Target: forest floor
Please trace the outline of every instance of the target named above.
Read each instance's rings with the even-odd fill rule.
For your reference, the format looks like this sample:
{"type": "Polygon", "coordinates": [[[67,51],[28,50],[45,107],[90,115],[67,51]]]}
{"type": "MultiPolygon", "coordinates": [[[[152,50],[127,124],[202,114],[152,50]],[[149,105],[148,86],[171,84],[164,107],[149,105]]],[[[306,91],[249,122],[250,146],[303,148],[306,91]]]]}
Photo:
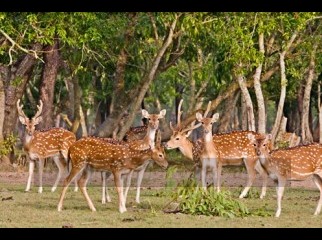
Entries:
{"type": "MultiPolygon", "coordinates": [[[[319,196],[319,192],[311,179],[299,182],[293,182],[286,188],[282,203],[282,213],[279,219],[273,218],[276,207],[276,198],[275,183],[270,179],[267,195],[263,200],[258,198],[261,184],[261,180],[258,176],[251,191],[253,196],[239,200],[247,206],[250,211],[255,211],[263,208],[270,216],[251,216],[243,218],[230,218],[200,215],[196,216],[179,213],[175,214],[164,214],[164,208],[171,200],[171,194],[162,194],[168,190],[164,187],[171,181],[173,186],[190,176],[190,172],[185,169],[179,168],[171,173],[164,171],[154,165],[148,168],[143,180],[141,194],[141,204],[134,202],[136,192],[134,188],[130,189],[126,205],[128,211],[122,214],[118,213],[117,196],[112,176],[108,180],[109,192],[112,198],[112,203],[101,204],[101,181],[99,172],[93,175],[88,186],[88,192],[98,212],[90,212],[84,198],[80,192],[73,192],[73,182],[66,194],[62,213],[57,211],[58,200],[61,192],[61,186],[53,193],[49,191],[56,177],[56,170],[51,166],[45,168],[43,183],[44,189],[42,194],[38,194],[38,172],[36,167],[34,175],[34,181],[30,192],[24,192],[28,175],[27,166],[15,171],[11,171],[0,168],[0,227],[60,227],[73,227],[77,228],[100,227],[105,228],[116,227],[146,227],[153,228],[157,227],[180,228],[190,227],[201,228],[207,227],[214,228],[220,227],[227,228],[240,227],[244,228],[287,227],[322,227],[322,215],[314,217],[313,215],[319,196]]],[[[228,167],[223,169],[222,180],[222,189],[231,191],[233,197],[237,199],[247,180],[246,169],[239,167],[228,167]]],[[[132,186],[136,185],[136,174],[133,175],[132,186]]],[[[60,183],[62,185],[65,174],[60,183]]]]}

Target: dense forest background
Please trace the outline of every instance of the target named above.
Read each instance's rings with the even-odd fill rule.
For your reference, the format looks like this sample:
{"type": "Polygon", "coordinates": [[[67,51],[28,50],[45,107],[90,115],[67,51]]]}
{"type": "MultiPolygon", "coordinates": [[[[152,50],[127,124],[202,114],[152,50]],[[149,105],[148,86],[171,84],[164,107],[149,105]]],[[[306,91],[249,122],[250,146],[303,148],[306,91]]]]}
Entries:
{"type": "Polygon", "coordinates": [[[126,13],[90,12],[7,13],[1,12],[0,18],[0,156],[6,162],[11,156],[13,144],[23,136],[23,128],[18,121],[16,102],[20,98],[27,116],[32,117],[40,100],[44,102],[42,121],[36,128],[40,129],[61,126],[75,132],[78,137],[92,135],[122,139],[131,126],[141,125],[141,107],[152,113],[167,109],[166,119],[161,124],[164,139],[168,139],[172,133],[169,127],[169,121],[176,121],[176,110],[180,99],[184,99],[183,110],[183,124],[187,125],[195,119],[195,113],[211,101],[211,111],[220,113],[220,120],[214,127],[215,133],[237,130],[253,130],[262,133],[272,133],[274,141],[282,137],[281,133],[294,133],[291,138],[299,136],[301,143],[322,142],[322,105],[320,99],[320,86],[322,79],[322,13],[303,12],[271,13],[267,12],[255,13],[228,12],[212,13],[126,13]]]}

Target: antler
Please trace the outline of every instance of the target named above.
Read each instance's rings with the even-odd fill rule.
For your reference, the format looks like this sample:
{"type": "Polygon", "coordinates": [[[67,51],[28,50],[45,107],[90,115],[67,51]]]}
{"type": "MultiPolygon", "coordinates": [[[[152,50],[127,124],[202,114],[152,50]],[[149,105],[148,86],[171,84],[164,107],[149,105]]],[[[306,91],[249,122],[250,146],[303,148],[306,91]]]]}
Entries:
{"type": "Polygon", "coordinates": [[[181,126],[181,116],[183,112],[182,110],[181,112],[181,108],[183,101],[183,99],[181,99],[178,106],[177,122],[177,127],[180,128],[181,126]]]}
{"type": "Polygon", "coordinates": [[[22,109],[23,107],[23,105],[20,106],[20,99],[18,99],[17,103],[17,107],[18,113],[19,115],[25,118],[28,118],[25,114],[22,109]]]}
{"type": "Polygon", "coordinates": [[[182,133],[194,130],[195,129],[202,125],[202,123],[199,123],[193,126],[193,125],[195,121],[193,121],[190,127],[187,128],[181,131],[181,133],[182,133]]]}
{"type": "Polygon", "coordinates": [[[43,104],[42,100],[40,100],[40,105],[37,105],[38,111],[37,112],[33,118],[35,119],[40,116],[42,112],[43,104]]]}
{"type": "Polygon", "coordinates": [[[207,108],[203,116],[203,118],[206,118],[208,113],[209,113],[210,108],[211,104],[211,101],[209,101],[207,108]]]}

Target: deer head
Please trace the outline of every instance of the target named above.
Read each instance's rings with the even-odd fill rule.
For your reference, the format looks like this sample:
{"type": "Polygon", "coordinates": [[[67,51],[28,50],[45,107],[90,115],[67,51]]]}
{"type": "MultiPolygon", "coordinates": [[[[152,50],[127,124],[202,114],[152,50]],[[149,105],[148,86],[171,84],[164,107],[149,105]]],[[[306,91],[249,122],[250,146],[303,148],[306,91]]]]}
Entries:
{"type": "Polygon", "coordinates": [[[188,140],[186,139],[189,137],[193,130],[201,126],[201,123],[194,125],[195,123],[195,121],[192,122],[190,126],[191,127],[183,128],[181,125],[181,116],[183,112],[182,113],[181,108],[183,101],[183,99],[181,99],[179,103],[178,108],[177,123],[175,128],[172,124],[172,122],[170,122],[170,128],[173,132],[172,136],[171,136],[169,141],[165,144],[165,147],[168,149],[183,148],[184,144],[185,146],[188,140]]]}
{"type": "Polygon", "coordinates": [[[149,125],[151,129],[156,130],[159,126],[159,119],[164,118],[166,114],[166,109],[161,110],[159,114],[149,114],[146,110],[142,109],[142,115],[143,117],[148,119],[149,121],[149,125]]]}
{"type": "Polygon", "coordinates": [[[202,125],[204,129],[204,133],[206,134],[208,133],[212,133],[212,127],[213,123],[218,121],[219,115],[218,113],[213,114],[212,118],[207,118],[207,115],[210,109],[211,103],[211,101],[209,101],[207,108],[203,116],[202,115],[201,113],[197,112],[196,114],[196,118],[202,125]]]}
{"type": "Polygon", "coordinates": [[[168,165],[168,163],[165,157],[165,153],[164,149],[161,144],[161,132],[159,131],[158,130],[157,135],[156,144],[154,149],[152,151],[152,159],[161,167],[166,169],[168,165]]]}
{"type": "Polygon", "coordinates": [[[37,111],[33,118],[29,119],[25,114],[22,109],[23,107],[23,105],[20,106],[20,98],[17,102],[17,108],[20,122],[24,125],[26,126],[26,130],[28,134],[29,135],[33,135],[33,134],[35,130],[35,126],[41,122],[42,121],[42,117],[40,116],[42,112],[43,104],[43,103],[40,99],[40,103],[41,104],[37,105],[37,111]]]}

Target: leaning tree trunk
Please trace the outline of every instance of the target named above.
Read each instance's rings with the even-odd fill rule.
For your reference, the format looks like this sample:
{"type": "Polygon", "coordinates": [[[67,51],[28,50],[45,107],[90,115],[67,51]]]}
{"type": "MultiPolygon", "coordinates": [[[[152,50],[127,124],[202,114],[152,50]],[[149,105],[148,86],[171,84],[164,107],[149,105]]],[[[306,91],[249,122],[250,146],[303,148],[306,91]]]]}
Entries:
{"type": "Polygon", "coordinates": [[[302,141],[305,145],[306,144],[313,142],[313,137],[310,129],[309,122],[310,103],[310,99],[312,86],[314,76],[315,64],[315,53],[316,45],[315,45],[311,54],[311,58],[310,60],[307,78],[304,92],[303,103],[302,122],[301,127],[302,131],[302,141]]]}
{"type": "MultiPolygon", "coordinates": [[[[266,131],[266,121],[265,106],[263,94],[261,89],[261,85],[260,80],[262,69],[262,60],[256,69],[254,77],[254,87],[257,101],[258,109],[258,132],[264,134],[266,131]]],[[[263,55],[263,57],[265,52],[264,49],[264,35],[262,32],[259,36],[259,47],[260,53],[264,54],[263,55]]]]}
{"type": "Polygon", "coordinates": [[[241,74],[238,73],[237,76],[237,80],[241,90],[242,94],[244,97],[246,104],[247,113],[248,123],[248,130],[252,131],[256,131],[255,126],[255,120],[253,108],[253,104],[244,78],[241,74]]]}
{"type": "Polygon", "coordinates": [[[295,39],[297,35],[297,32],[295,32],[292,36],[285,49],[281,54],[280,52],[280,60],[281,80],[281,91],[279,103],[275,120],[272,131],[272,144],[274,145],[275,140],[279,129],[281,120],[283,115],[284,104],[286,95],[286,89],[287,81],[285,71],[285,61],[284,59],[287,52],[291,46],[295,39]]]}
{"type": "MultiPolygon", "coordinates": [[[[3,136],[5,137],[12,133],[16,125],[17,119],[17,111],[16,104],[18,99],[21,99],[24,92],[27,84],[31,76],[36,60],[35,56],[30,54],[26,54],[14,64],[5,68],[1,74],[5,73],[4,77],[5,97],[5,115],[3,129],[3,136]],[[18,85],[16,84],[18,81],[18,85]]],[[[41,51],[42,45],[37,43],[33,45],[31,49],[36,52],[41,51]]]]}
{"type": "Polygon", "coordinates": [[[40,88],[40,98],[43,102],[42,120],[38,127],[40,129],[48,128],[54,126],[54,116],[53,118],[54,108],[53,104],[54,102],[54,89],[58,70],[59,66],[59,44],[58,40],[55,40],[54,44],[44,48],[45,53],[44,54],[44,58],[45,64],[42,73],[40,88]]]}
{"type": "Polygon", "coordinates": [[[109,115],[100,126],[99,126],[94,134],[102,137],[106,137],[111,136],[117,127],[123,116],[124,112],[126,112],[132,100],[125,91],[125,74],[126,66],[128,59],[128,53],[127,49],[131,42],[134,37],[135,29],[137,22],[137,13],[129,13],[128,16],[129,21],[127,29],[124,35],[124,40],[123,47],[120,51],[116,65],[115,80],[114,79],[113,93],[109,115]]]}
{"type": "Polygon", "coordinates": [[[141,103],[151,83],[155,78],[158,72],[158,68],[161,60],[163,58],[166,51],[169,47],[173,41],[176,27],[178,19],[181,16],[177,15],[176,15],[175,19],[174,19],[169,28],[169,31],[162,45],[153,61],[151,68],[148,72],[144,77],[138,94],[136,100],[131,106],[132,111],[130,113],[129,111],[129,116],[126,123],[124,125],[121,130],[118,134],[118,138],[121,139],[123,138],[125,134],[130,128],[135,117],[135,115],[140,106],[141,103]]]}

